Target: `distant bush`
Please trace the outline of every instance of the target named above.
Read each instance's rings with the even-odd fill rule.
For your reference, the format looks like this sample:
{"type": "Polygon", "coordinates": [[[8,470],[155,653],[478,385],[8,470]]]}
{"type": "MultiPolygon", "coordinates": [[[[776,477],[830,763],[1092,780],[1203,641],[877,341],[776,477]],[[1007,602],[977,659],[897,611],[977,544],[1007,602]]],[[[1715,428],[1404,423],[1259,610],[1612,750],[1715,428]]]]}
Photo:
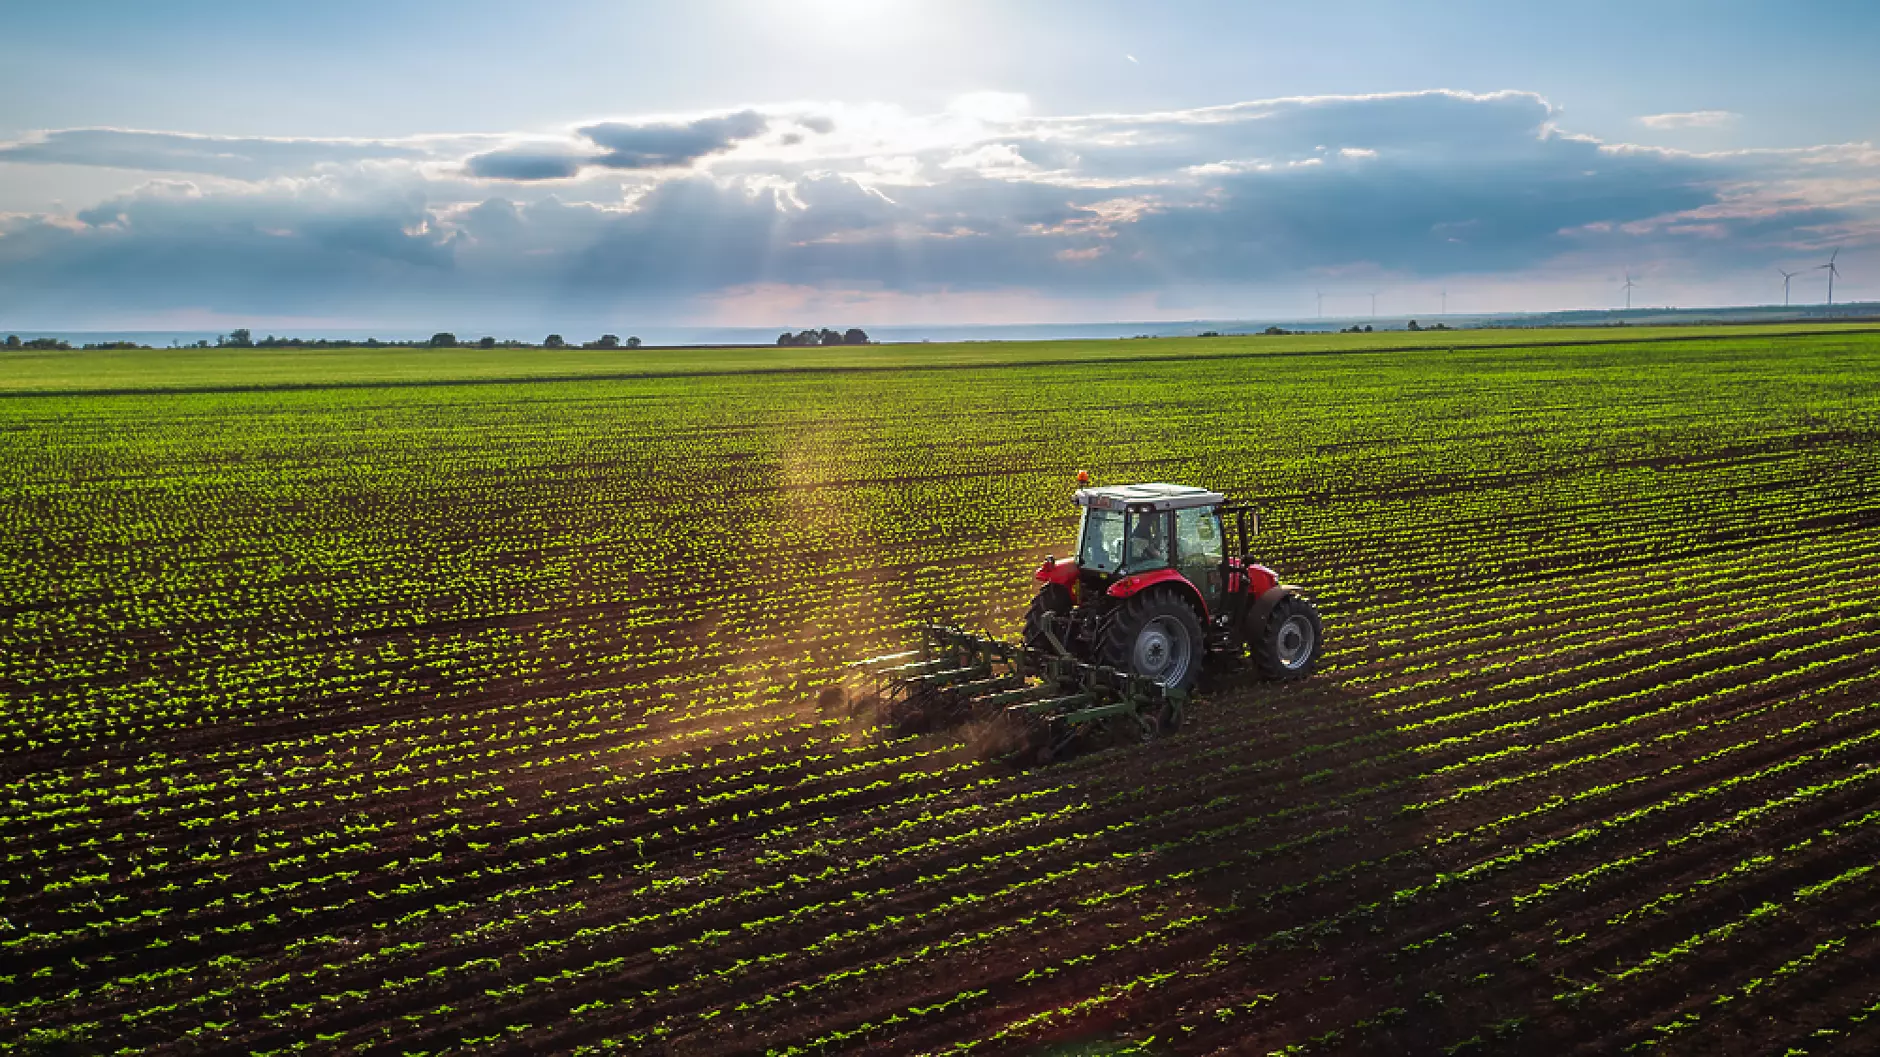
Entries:
{"type": "Polygon", "coordinates": [[[827,328],[818,330],[805,330],[794,335],[788,332],[781,333],[776,341],[778,346],[860,345],[869,343],[868,335],[859,328],[852,328],[843,333],[827,328]]]}

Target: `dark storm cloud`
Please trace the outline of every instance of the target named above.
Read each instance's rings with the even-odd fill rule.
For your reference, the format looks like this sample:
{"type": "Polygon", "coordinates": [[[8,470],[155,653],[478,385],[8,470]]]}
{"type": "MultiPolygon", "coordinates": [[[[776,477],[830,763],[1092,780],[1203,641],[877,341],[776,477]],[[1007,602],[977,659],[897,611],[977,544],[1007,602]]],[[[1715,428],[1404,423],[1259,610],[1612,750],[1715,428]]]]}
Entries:
{"type": "Polygon", "coordinates": [[[1120,232],[1120,251],[1141,253],[1172,274],[1202,278],[1239,272],[1271,276],[1295,269],[1333,268],[1359,260],[1386,271],[1428,274],[1514,269],[1531,266],[1572,247],[1571,230],[1599,222],[1631,222],[1704,206],[1717,200],[1706,166],[1683,159],[1628,160],[1599,157],[1594,144],[1554,139],[1533,154],[1479,167],[1429,164],[1419,158],[1338,158],[1319,165],[1223,175],[1211,184],[1212,196],[1189,207],[1151,213],[1120,232]]]}
{"type": "Polygon", "coordinates": [[[1095,176],[1126,177],[1169,172],[1207,163],[1296,161],[1347,150],[1372,151],[1444,165],[1481,167],[1556,150],[1545,133],[1553,110],[1542,98],[1529,93],[1506,92],[1476,97],[1448,91],[1374,96],[1286,99],[1174,113],[1043,120],[1027,125],[1028,140],[1017,143],[1020,153],[1048,168],[1057,168],[1069,155],[1079,172],[1095,176]]]}
{"type": "Polygon", "coordinates": [[[28,304],[36,311],[160,310],[182,306],[292,314],[337,304],[393,304],[418,294],[435,296],[448,290],[455,233],[440,228],[423,201],[392,196],[359,200],[284,194],[202,196],[177,187],[159,187],[105,202],[78,215],[76,226],[37,218],[0,237],[0,275],[19,279],[20,300],[5,305],[15,311],[28,304]]]}

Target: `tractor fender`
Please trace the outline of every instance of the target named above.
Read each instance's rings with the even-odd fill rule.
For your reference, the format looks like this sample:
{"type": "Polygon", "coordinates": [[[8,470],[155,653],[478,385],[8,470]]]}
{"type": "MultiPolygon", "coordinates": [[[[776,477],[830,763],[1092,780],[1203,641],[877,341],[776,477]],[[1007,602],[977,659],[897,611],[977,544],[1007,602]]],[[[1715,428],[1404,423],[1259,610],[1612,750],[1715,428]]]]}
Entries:
{"type": "Polygon", "coordinates": [[[1264,565],[1230,558],[1227,564],[1228,594],[1250,594],[1256,598],[1279,583],[1279,577],[1273,569],[1264,565]]]}
{"type": "Polygon", "coordinates": [[[1077,581],[1079,570],[1075,559],[1058,559],[1048,558],[1035,574],[1035,579],[1045,583],[1054,584],[1070,589],[1077,581]]]}
{"type": "Polygon", "coordinates": [[[1126,576],[1117,580],[1108,587],[1106,594],[1113,598],[1124,599],[1151,587],[1167,583],[1177,584],[1182,594],[1194,607],[1201,622],[1205,626],[1209,619],[1208,609],[1199,591],[1182,573],[1174,569],[1161,569],[1143,573],[1126,576]]]}
{"type": "Polygon", "coordinates": [[[1292,585],[1275,583],[1256,598],[1245,616],[1244,635],[1250,642],[1264,627],[1266,621],[1278,604],[1286,599],[1298,596],[1302,593],[1300,589],[1292,585]]]}

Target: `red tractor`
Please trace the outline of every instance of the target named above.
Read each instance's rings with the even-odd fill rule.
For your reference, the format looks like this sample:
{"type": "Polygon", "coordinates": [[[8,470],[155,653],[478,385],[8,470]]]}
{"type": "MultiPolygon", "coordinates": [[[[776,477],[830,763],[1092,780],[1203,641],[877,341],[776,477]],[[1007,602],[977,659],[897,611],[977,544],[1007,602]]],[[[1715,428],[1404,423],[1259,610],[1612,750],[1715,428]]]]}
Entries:
{"type": "Polygon", "coordinates": [[[1101,728],[1129,740],[1150,740],[1180,728],[1191,690],[1204,665],[1222,663],[1237,669],[1247,657],[1269,678],[1298,679],[1312,673],[1322,653],[1322,626],[1315,606],[1296,588],[1280,583],[1273,570],[1252,560],[1245,547],[1257,525],[1256,512],[1205,489],[1156,483],[1078,490],[1074,500],[1083,509],[1075,558],[1047,560],[1035,576],[1043,583],[1025,619],[1022,643],[1007,643],[946,625],[927,625],[920,648],[857,662],[878,677],[893,725],[914,730],[970,716],[1013,733],[1011,744],[1044,762],[1101,728]]]}
{"type": "Polygon", "coordinates": [[[1263,675],[1275,679],[1297,679],[1312,673],[1322,653],[1322,626],[1316,607],[1299,589],[1282,583],[1273,569],[1253,561],[1248,545],[1258,517],[1248,506],[1229,503],[1222,494],[1188,486],[1150,483],[1079,489],[1073,499],[1082,510],[1076,556],[1046,561],[1035,575],[1043,584],[1025,617],[1024,646],[1132,673],[1173,689],[1189,689],[1206,664],[1237,663],[1247,654],[1263,675]]]}

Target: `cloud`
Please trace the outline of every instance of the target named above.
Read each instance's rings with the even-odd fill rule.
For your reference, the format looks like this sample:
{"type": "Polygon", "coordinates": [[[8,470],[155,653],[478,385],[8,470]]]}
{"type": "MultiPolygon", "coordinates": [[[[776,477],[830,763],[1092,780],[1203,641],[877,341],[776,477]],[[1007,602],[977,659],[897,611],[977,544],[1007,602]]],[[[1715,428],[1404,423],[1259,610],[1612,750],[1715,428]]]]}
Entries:
{"type": "Polygon", "coordinates": [[[753,110],[746,110],[734,114],[700,119],[686,123],[628,124],[613,122],[591,125],[578,130],[581,135],[603,148],[604,152],[593,159],[594,164],[616,169],[651,169],[684,166],[709,155],[729,150],[739,142],[761,135],[769,127],[769,118],[753,110]]]}
{"type": "Polygon", "coordinates": [[[1663,130],[1693,128],[1719,128],[1731,126],[1741,118],[1741,114],[1719,110],[1704,110],[1703,111],[1675,112],[1641,116],[1636,119],[1638,123],[1652,129],[1663,130]]]}
{"type": "Polygon", "coordinates": [[[1472,276],[1604,275],[1613,263],[1714,283],[1832,242],[1848,246],[1842,260],[1880,243],[1880,153],[1865,145],[1703,154],[1607,143],[1561,131],[1551,102],[1531,93],[1431,92],[1265,100],[1175,111],[1035,117],[1021,98],[980,94],[935,115],[836,105],[584,124],[564,139],[485,136],[356,144],[316,141],[226,141],[172,134],[194,166],[222,151],[245,158],[250,183],[158,181],[75,212],[9,217],[0,227],[0,313],[166,312],[177,308],[303,315],[341,305],[349,318],[410,319],[414,325],[502,325],[501,312],[560,325],[736,310],[739,318],[785,302],[931,310],[950,299],[965,311],[1123,311],[1119,306],[1247,306],[1272,292],[1355,278],[1368,285],[1472,276]],[[233,144],[303,143],[273,154],[233,144]]]}
{"type": "Polygon", "coordinates": [[[96,166],[155,172],[193,173],[251,180],[305,170],[325,164],[341,164],[372,160],[418,160],[430,157],[444,144],[437,141],[243,138],[104,128],[84,128],[43,132],[26,140],[0,146],[0,162],[96,166]]]}
{"type": "MultiPolygon", "coordinates": [[[[607,122],[580,127],[575,132],[594,147],[584,150],[573,146],[533,145],[506,148],[476,155],[465,160],[465,172],[479,178],[518,181],[559,180],[572,178],[589,166],[618,170],[658,170],[684,167],[712,155],[729,151],[741,142],[760,136],[770,128],[771,119],[753,109],[730,114],[701,118],[687,122],[630,123],[607,122]]],[[[798,119],[796,124],[812,131],[834,128],[829,119],[812,116],[798,119]]],[[[787,145],[799,142],[800,136],[784,138],[787,145]]]]}
{"type": "Polygon", "coordinates": [[[466,160],[465,167],[469,174],[478,178],[523,181],[567,179],[576,176],[590,159],[563,149],[518,147],[499,150],[473,156],[466,160]]]}

